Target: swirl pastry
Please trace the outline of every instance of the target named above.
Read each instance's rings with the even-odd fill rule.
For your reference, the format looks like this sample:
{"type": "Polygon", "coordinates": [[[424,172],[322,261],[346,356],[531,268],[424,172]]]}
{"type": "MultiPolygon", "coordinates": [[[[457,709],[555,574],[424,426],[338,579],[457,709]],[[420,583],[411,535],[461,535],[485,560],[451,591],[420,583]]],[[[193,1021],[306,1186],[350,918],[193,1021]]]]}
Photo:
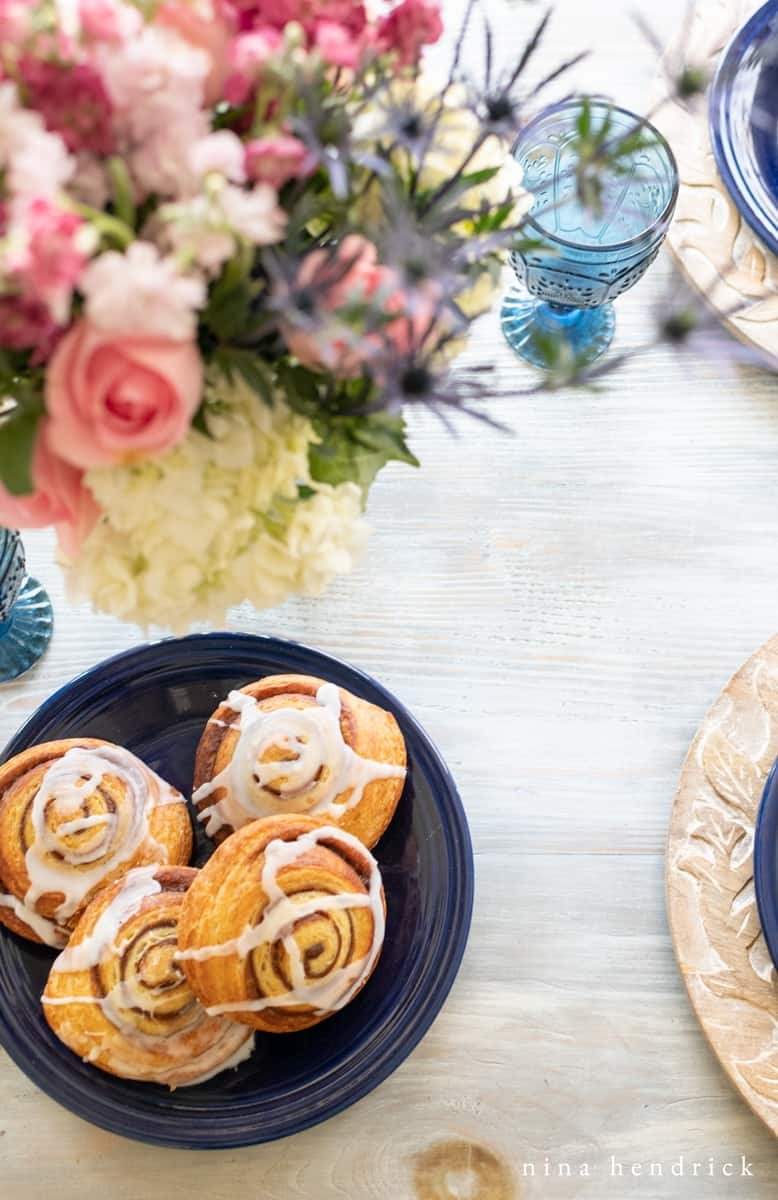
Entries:
{"type": "Polygon", "coordinates": [[[75,1053],[106,1072],[129,1079],[158,1082],[173,1087],[199,1083],[249,1057],[253,1049],[254,1033],[233,1021],[207,1015],[194,996],[176,960],[177,924],[184,898],[197,873],[192,867],[138,866],[100,892],[81,915],[67,947],[54,962],[42,998],[45,1016],[54,1033],[75,1053]]]}
{"type": "Polygon", "coordinates": [[[190,984],[210,1015],[224,1015],[267,1032],[294,1032],[313,1025],[345,1006],[362,988],[376,965],[384,941],[385,903],[379,869],[373,857],[357,839],[337,827],[307,816],[284,815],[255,821],[224,841],[201,871],[185,898],[179,923],[179,956],[190,984]]]}
{"type": "Polygon", "coordinates": [[[126,749],[90,737],[50,742],[31,747],[0,766],[0,922],[25,937],[56,946],[64,945],[75,920],[97,890],[134,866],[151,863],[185,864],[189,860],[193,833],[183,796],[126,749]]]}
{"type": "Polygon", "coordinates": [[[358,837],[369,848],[374,846],[392,819],[404,786],[406,755],[404,740],[393,715],[319,678],[295,675],[270,676],[229,694],[207,723],[196,754],[193,799],[208,834],[218,841],[253,819],[285,813],[306,813],[324,818],[358,837]]]}

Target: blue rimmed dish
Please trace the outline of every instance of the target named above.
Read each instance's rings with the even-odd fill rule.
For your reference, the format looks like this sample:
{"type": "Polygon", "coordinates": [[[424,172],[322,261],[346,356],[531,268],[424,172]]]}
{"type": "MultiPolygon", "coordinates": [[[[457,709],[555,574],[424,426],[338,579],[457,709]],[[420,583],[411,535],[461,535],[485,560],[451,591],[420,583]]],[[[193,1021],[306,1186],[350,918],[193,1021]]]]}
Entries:
{"type": "Polygon", "coordinates": [[[712,145],[719,173],[741,215],[774,253],[778,253],[778,0],[769,0],[736,33],[724,51],[710,92],[709,117],[712,145]]]}
{"type": "MultiPolygon", "coordinates": [[[[107,660],[65,685],[39,708],[5,748],[4,759],[42,741],[78,735],[99,736],[126,746],[187,794],[190,790],[195,749],[205,722],[227,691],[272,672],[320,675],[395,713],[408,747],[408,776],[395,819],[374,851],[381,869],[387,901],[387,934],[383,952],[372,978],[351,1005],[314,1028],[295,1034],[257,1036],[257,1047],[250,1061],[203,1084],[171,1092],[159,1085],[121,1080],[82,1062],[54,1037],[43,1016],[39,999],[53,956],[51,951],[0,930],[0,1042],[18,1065],[46,1093],[78,1115],[103,1128],[141,1141],[185,1148],[225,1148],[254,1144],[292,1134],[331,1117],[369,1092],[400,1065],[429,1028],[453,984],[467,941],[473,898],[473,859],[467,823],[454,781],[429,738],[404,706],[370,676],[325,654],[291,642],[244,634],[216,633],[166,640],[136,648],[107,660]]],[[[213,848],[200,832],[194,861],[202,863],[213,848]]]]}
{"type": "Polygon", "coordinates": [[[778,967],[778,759],[773,765],[766,779],[757,816],[754,837],[754,885],[759,916],[766,944],[774,964],[778,967]]]}

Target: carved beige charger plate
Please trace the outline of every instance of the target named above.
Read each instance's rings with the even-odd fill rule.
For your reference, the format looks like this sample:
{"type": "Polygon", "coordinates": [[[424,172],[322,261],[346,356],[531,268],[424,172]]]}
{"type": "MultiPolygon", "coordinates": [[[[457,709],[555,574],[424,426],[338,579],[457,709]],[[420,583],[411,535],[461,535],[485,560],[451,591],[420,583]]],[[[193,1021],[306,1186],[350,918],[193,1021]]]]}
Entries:
{"type": "MultiPolygon", "coordinates": [[[[676,103],[666,103],[653,117],[672,145],[677,158],[681,184],[675,218],[668,235],[668,243],[686,278],[712,304],[735,337],[778,358],[778,257],[773,256],[741,216],[719,176],[709,136],[707,104],[700,104],[689,110],[676,103]]],[[[687,44],[670,55],[670,64],[682,54],[686,62],[705,65],[712,75],[731,36],[761,6],[762,0],[697,0],[689,25],[687,44]]]]}
{"type": "Polygon", "coordinates": [[[760,928],[753,881],[753,849],[754,827],[765,779],[778,753],[778,635],[765,644],[732,679],[707,716],[692,745],[683,768],[671,818],[666,863],[668,915],[677,958],[693,1007],[717,1056],[740,1093],[774,1133],[778,1134],[778,992],[776,974],[760,928]]]}

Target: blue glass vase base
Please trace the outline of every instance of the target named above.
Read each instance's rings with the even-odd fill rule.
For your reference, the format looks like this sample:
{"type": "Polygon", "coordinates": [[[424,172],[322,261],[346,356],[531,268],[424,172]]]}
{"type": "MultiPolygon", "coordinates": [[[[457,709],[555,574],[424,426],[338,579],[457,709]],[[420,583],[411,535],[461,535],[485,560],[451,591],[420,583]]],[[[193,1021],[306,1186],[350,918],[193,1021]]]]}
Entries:
{"type": "Polygon", "coordinates": [[[27,575],[7,620],[0,625],[0,682],[7,682],[16,678],[31,668],[43,654],[51,638],[53,623],[52,607],[48,594],[39,582],[27,575]]]}
{"type": "Polygon", "coordinates": [[[593,362],[603,354],[612,341],[615,328],[615,316],[612,304],[608,303],[596,308],[580,309],[564,309],[536,299],[521,287],[515,287],[504,298],[501,313],[501,326],[506,340],[518,355],[535,366],[548,370],[561,367],[583,367],[593,362]]]}

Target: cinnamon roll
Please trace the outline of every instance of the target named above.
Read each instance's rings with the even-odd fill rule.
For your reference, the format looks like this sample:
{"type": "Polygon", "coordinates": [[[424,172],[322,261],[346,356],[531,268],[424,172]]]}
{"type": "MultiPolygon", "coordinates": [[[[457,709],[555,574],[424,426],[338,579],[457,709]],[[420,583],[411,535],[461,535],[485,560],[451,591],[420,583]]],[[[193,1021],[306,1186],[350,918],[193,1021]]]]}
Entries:
{"type": "Polygon", "coordinates": [[[199,1083],[249,1057],[255,1036],[246,1027],[220,1017],[208,1016],[195,998],[176,959],[177,926],[185,894],[198,873],[191,867],[139,866],[101,891],[82,913],[66,949],[55,959],[42,998],[45,1016],[55,1035],[80,1057],[107,1072],[127,1079],[158,1082],[172,1088],[199,1083]]]}
{"type": "Polygon", "coordinates": [[[23,936],[55,946],[63,946],[76,919],[98,889],[137,865],[188,863],[192,844],[191,825],[183,796],[126,749],[95,738],[78,738],[45,743],[29,748],[0,766],[0,922],[23,936]]]}
{"type": "Polygon", "coordinates": [[[349,833],[315,817],[286,815],[255,820],[222,843],[188,890],[179,919],[179,960],[196,995],[211,1015],[225,1016],[258,1029],[276,1033],[292,1032],[312,1026],[348,1004],[364,986],[375,966],[384,943],[385,903],[379,868],[369,851],[349,833]]]}
{"type": "Polygon", "coordinates": [[[310,676],[272,675],[230,693],[208,721],[196,753],[193,799],[208,834],[218,841],[253,819],[287,813],[305,813],[323,818],[357,836],[369,849],[377,842],[391,820],[403,791],[406,759],[405,743],[394,715],[332,684],[310,676]]]}

